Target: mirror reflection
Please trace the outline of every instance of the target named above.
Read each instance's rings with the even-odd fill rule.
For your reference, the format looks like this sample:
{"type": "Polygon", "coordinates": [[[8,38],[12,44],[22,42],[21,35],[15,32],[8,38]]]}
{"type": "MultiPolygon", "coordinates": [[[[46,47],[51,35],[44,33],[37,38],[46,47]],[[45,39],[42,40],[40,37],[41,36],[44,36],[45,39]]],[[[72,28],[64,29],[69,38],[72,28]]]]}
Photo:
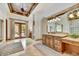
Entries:
{"type": "Polygon", "coordinates": [[[48,21],[48,31],[49,33],[54,32],[63,32],[63,25],[60,23],[59,23],[61,19],[59,18],[55,18],[53,19],[48,21]]]}

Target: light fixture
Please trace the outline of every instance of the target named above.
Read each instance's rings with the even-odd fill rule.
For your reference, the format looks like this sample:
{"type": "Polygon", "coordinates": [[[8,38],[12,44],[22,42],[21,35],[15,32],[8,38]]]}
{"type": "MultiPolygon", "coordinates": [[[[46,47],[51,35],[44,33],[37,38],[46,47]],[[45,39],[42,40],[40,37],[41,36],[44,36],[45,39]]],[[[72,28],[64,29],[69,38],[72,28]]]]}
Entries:
{"type": "Polygon", "coordinates": [[[22,5],[21,10],[23,13],[25,11],[23,5],[24,4],[20,4],[22,5]]]}
{"type": "Polygon", "coordinates": [[[60,18],[56,17],[56,20],[58,21],[62,20],[60,18]]]}
{"type": "Polygon", "coordinates": [[[75,11],[70,12],[68,16],[69,20],[74,20],[79,19],[79,9],[77,10],[73,10],[75,11]]]}
{"type": "Polygon", "coordinates": [[[77,17],[79,17],[79,11],[76,13],[77,17]]]}
{"type": "Polygon", "coordinates": [[[47,21],[50,23],[62,20],[60,18],[56,17],[57,18],[52,18],[54,19],[47,21]]]}
{"type": "Polygon", "coordinates": [[[72,14],[69,14],[69,18],[71,19],[75,17],[74,14],[70,13],[72,14]]]}

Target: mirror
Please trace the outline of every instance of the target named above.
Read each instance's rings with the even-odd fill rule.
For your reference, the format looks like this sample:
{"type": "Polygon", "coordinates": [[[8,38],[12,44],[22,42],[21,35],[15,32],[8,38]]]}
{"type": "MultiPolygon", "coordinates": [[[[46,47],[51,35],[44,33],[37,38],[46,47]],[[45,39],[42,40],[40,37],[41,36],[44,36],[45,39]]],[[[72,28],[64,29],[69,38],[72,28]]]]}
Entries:
{"type": "Polygon", "coordinates": [[[63,32],[63,23],[62,25],[60,21],[61,19],[60,18],[56,18],[52,20],[49,20],[48,23],[48,33],[55,32],[63,32]]]}
{"type": "Polygon", "coordinates": [[[56,32],[63,32],[63,25],[61,24],[57,24],[56,22],[56,32]]]}
{"type": "Polygon", "coordinates": [[[79,34],[79,20],[72,20],[74,21],[70,21],[70,34],[79,34]]]}

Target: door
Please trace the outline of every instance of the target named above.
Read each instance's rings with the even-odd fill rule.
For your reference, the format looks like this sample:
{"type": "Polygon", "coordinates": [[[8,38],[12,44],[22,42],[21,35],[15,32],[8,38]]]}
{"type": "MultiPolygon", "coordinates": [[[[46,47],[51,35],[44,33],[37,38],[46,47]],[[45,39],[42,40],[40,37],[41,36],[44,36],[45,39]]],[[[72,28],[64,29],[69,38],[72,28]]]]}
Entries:
{"type": "Polygon", "coordinates": [[[26,24],[24,23],[20,23],[16,22],[15,25],[15,38],[25,38],[26,36],[26,24]]]}

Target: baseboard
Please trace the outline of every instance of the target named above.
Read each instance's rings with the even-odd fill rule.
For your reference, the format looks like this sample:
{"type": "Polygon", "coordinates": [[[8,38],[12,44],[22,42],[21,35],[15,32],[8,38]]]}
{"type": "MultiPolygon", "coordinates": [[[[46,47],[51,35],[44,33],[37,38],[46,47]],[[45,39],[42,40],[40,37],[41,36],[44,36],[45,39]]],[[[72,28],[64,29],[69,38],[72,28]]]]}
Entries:
{"type": "Polygon", "coordinates": [[[39,41],[43,39],[41,39],[36,39],[36,41],[39,41]]]}

